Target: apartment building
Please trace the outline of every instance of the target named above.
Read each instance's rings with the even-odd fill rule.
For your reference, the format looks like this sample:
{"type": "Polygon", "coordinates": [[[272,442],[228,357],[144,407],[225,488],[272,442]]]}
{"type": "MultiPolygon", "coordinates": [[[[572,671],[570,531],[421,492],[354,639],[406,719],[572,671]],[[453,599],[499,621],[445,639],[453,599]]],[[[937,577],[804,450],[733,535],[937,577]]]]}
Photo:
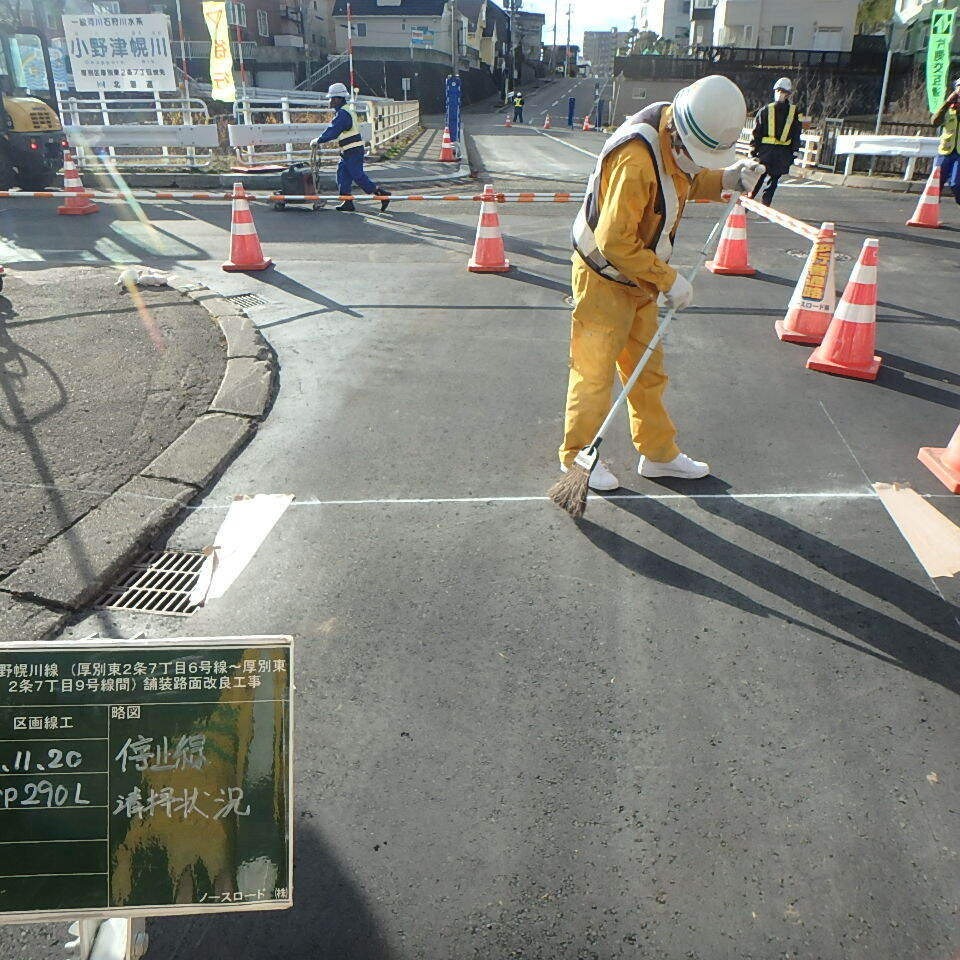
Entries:
{"type": "Polygon", "coordinates": [[[641,31],[653,31],[658,37],[671,41],[687,42],[689,34],[691,0],[642,0],[637,7],[637,29],[641,31]]]}
{"type": "Polygon", "coordinates": [[[545,24],[545,14],[519,10],[512,15],[513,31],[513,43],[522,49],[524,62],[539,62],[541,58],[543,42],[543,31],[545,24]]]}
{"type": "Polygon", "coordinates": [[[704,46],[728,46],[752,48],[834,51],[850,51],[852,47],[859,0],[755,0],[693,0],[694,6],[690,13],[690,44],[704,46]]]}
{"type": "Polygon", "coordinates": [[[590,62],[595,74],[602,76],[613,76],[614,59],[619,48],[626,40],[626,34],[618,31],[616,27],[610,30],[600,31],[585,31],[583,37],[583,55],[585,60],[590,62]]]}

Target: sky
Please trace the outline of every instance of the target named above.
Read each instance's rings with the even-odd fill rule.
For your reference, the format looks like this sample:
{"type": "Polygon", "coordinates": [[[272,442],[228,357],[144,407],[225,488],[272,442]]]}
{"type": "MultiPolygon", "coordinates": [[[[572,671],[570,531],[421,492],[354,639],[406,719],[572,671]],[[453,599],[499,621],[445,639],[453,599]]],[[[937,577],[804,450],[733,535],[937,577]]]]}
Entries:
{"type": "MultiPolygon", "coordinates": [[[[559,23],[557,34],[558,43],[562,44],[566,42],[567,21],[566,12],[568,4],[572,6],[571,27],[571,42],[582,46],[584,30],[608,29],[614,26],[626,31],[631,25],[631,16],[637,14],[639,3],[634,0],[557,0],[558,17],[559,23]]],[[[554,0],[523,0],[522,10],[544,13],[547,17],[542,41],[548,44],[553,43],[554,0]]]]}

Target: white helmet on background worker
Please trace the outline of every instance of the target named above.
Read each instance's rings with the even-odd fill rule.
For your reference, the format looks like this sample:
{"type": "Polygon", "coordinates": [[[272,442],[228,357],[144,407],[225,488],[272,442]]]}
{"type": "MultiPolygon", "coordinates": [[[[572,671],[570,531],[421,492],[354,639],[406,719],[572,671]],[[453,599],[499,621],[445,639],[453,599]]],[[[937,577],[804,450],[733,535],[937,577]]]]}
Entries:
{"type": "Polygon", "coordinates": [[[349,99],[349,92],[347,87],[342,83],[333,83],[329,88],[327,92],[327,98],[340,97],[344,99],[349,99]]]}
{"type": "MultiPolygon", "coordinates": [[[[683,148],[695,167],[700,169],[728,167],[736,158],[735,145],[742,131],[746,118],[746,102],[740,89],[728,77],[712,75],[700,79],[679,91],[673,102],[673,124],[683,148]]],[[[675,158],[687,174],[696,172],[687,169],[687,157],[677,156],[675,151],[675,158]]]]}
{"type": "Polygon", "coordinates": [[[773,87],[774,92],[781,90],[792,94],[793,88],[791,80],[787,77],[780,77],[775,83],[773,87]]]}

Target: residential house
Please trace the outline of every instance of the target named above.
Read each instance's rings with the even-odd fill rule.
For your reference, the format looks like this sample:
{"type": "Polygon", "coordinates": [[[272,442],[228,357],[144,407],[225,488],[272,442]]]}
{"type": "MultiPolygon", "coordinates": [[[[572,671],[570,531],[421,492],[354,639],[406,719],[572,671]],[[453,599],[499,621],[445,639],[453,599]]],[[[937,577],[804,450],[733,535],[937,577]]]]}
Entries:
{"type": "MultiPolygon", "coordinates": [[[[925,53],[930,31],[930,20],[932,11],[938,9],[954,9],[958,11],[956,16],[960,21],[960,0],[895,0],[893,19],[893,46],[895,50],[915,55],[925,53]]],[[[954,60],[960,60],[960,25],[954,29],[953,48],[954,60]]]]}
{"type": "Polygon", "coordinates": [[[523,62],[530,64],[539,63],[542,56],[543,40],[542,36],[546,18],[544,14],[529,11],[519,10],[512,15],[512,33],[515,50],[520,52],[523,62]]]}

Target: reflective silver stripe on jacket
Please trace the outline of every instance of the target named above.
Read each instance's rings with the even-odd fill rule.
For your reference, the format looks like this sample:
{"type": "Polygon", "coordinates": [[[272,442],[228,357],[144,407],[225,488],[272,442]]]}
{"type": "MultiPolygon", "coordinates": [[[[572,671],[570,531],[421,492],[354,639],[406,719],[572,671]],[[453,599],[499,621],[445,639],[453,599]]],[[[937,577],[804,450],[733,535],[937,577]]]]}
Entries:
{"type": "Polygon", "coordinates": [[[662,224],[653,244],[654,253],[662,260],[668,263],[673,250],[673,236],[676,230],[679,213],[679,200],[672,177],[664,173],[659,134],[659,122],[667,103],[655,103],[627,119],[604,144],[595,169],[588,183],[584,201],[574,223],[572,232],[574,248],[591,269],[607,278],[623,284],[635,286],[634,282],[619,272],[600,250],[594,232],[600,217],[600,193],[603,162],[610,153],[631,140],[640,139],[646,144],[653,159],[658,186],[658,210],[663,216],[662,224]]]}

